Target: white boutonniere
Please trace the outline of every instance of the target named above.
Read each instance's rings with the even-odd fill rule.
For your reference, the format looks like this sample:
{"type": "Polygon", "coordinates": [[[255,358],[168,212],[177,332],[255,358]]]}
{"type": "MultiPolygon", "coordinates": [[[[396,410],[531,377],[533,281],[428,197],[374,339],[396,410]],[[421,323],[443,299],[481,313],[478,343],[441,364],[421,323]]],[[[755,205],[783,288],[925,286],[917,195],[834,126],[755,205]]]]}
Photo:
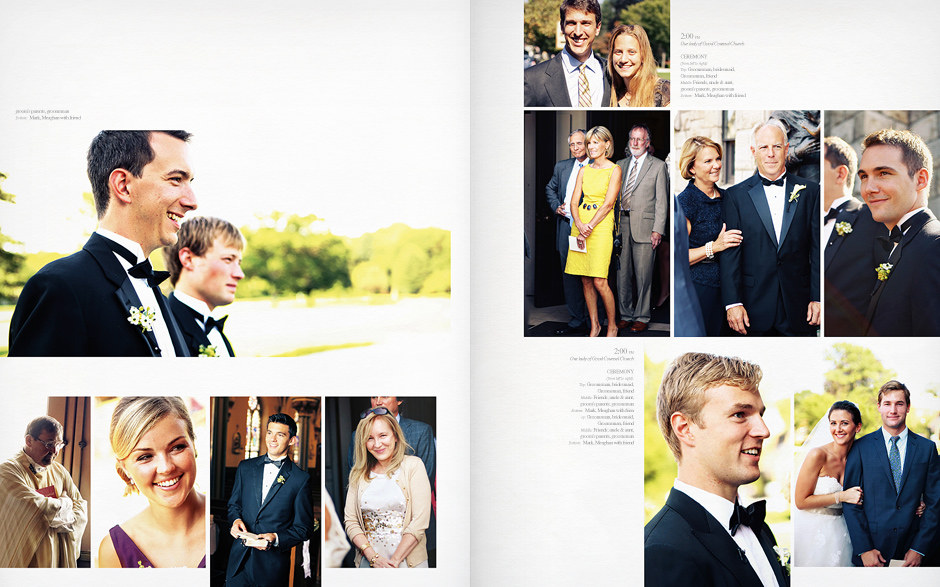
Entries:
{"type": "Polygon", "coordinates": [[[879,281],[886,281],[888,278],[893,268],[893,265],[889,263],[883,263],[875,268],[879,281]]]}
{"type": "Polygon", "coordinates": [[[284,476],[282,475],[281,475],[275,480],[280,484],[284,484],[286,480],[284,476]]]}
{"type": "Polygon", "coordinates": [[[217,351],[217,347],[214,345],[200,345],[199,350],[198,357],[218,357],[217,351]]]}
{"type": "Polygon", "coordinates": [[[790,553],[789,549],[785,548],[781,548],[775,545],[773,548],[779,562],[785,571],[787,575],[790,575],[790,553]]]}
{"type": "Polygon", "coordinates": [[[129,311],[130,315],[127,319],[130,324],[140,327],[142,332],[152,331],[153,324],[155,323],[155,311],[149,307],[139,306],[141,307],[131,307],[129,311]]]}
{"type": "Polygon", "coordinates": [[[850,223],[846,221],[840,221],[835,226],[835,230],[839,236],[844,236],[851,233],[853,229],[850,223]]]}
{"type": "Polygon", "coordinates": [[[794,186],[794,187],[789,197],[789,202],[793,202],[797,200],[801,191],[806,188],[806,185],[798,184],[794,186]]]}

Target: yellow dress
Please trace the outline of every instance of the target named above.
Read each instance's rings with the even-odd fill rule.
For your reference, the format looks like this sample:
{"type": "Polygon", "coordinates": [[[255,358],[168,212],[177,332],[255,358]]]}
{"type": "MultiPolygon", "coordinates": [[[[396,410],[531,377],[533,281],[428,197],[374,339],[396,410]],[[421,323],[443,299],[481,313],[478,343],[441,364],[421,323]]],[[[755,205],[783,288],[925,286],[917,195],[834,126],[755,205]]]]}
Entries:
{"type": "MultiPolygon", "coordinates": [[[[569,249],[565,271],[567,274],[608,278],[613,246],[613,209],[603,220],[596,226],[586,241],[586,253],[569,249]]],[[[592,220],[604,203],[613,169],[617,166],[613,165],[607,169],[595,169],[585,165],[582,181],[583,202],[578,208],[581,222],[586,223],[592,220]]],[[[571,237],[579,234],[576,224],[572,222],[571,237]]]]}

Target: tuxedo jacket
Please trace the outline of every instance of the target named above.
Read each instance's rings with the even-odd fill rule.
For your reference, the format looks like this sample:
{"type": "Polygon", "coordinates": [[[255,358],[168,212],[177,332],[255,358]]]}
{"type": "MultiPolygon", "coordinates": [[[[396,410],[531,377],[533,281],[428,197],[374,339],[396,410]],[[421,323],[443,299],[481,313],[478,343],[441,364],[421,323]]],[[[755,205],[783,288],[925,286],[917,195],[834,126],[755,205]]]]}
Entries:
{"type": "MultiPolygon", "coordinates": [[[[647,587],[675,587],[679,585],[702,587],[723,587],[728,586],[763,587],[758,575],[745,557],[741,556],[737,545],[726,529],[727,522],[721,523],[692,498],[673,488],[664,506],[644,528],[645,583],[647,587]]],[[[776,543],[775,538],[765,522],[752,529],[757,537],[781,587],[789,586],[789,577],[783,570],[773,550],[776,543]]]]}
{"type": "Polygon", "coordinates": [[[853,564],[861,566],[860,554],[877,548],[885,559],[902,558],[909,548],[929,557],[937,539],[940,502],[940,460],[935,443],[909,430],[900,486],[900,491],[896,490],[882,431],[879,429],[857,440],[850,451],[846,461],[843,487],[861,486],[864,498],[861,505],[843,503],[843,515],[848,528],[853,548],[853,564]],[[915,513],[922,498],[927,507],[922,517],[918,518],[915,513]]]}
{"type": "MultiPolygon", "coordinates": [[[[200,345],[208,347],[212,344],[204,330],[196,320],[196,313],[188,306],[181,301],[171,292],[168,299],[170,308],[179,327],[190,356],[198,358],[200,345]]],[[[224,332],[220,332],[224,343],[231,357],[236,356],[229,341],[224,332]]]]}
{"type": "MultiPolygon", "coordinates": [[[[872,301],[875,306],[868,335],[879,336],[940,336],[940,245],[940,222],[929,209],[912,217],[908,228],[902,239],[900,248],[888,260],[893,266],[887,280],[883,284],[881,295],[872,301]]],[[[875,274],[873,265],[870,269],[875,274]]]]}
{"type": "Polygon", "coordinates": [[[772,330],[780,296],[791,332],[800,335],[813,335],[818,327],[809,325],[806,318],[809,301],[820,301],[819,241],[820,214],[819,184],[787,172],[784,196],[785,200],[780,239],[778,243],[760,176],[756,174],[727,190],[723,205],[727,229],[740,229],[744,240],[740,246],[724,250],[719,261],[722,297],[725,306],[742,302],[747,312],[751,328],[757,331],[772,330]],[[805,186],[794,201],[789,201],[797,184],[805,186]]]}
{"type": "MultiPolygon", "coordinates": [[[[565,203],[567,184],[577,159],[572,157],[558,162],[554,167],[552,177],[545,190],[547,201],[556,219],[556,249],[560,252],[567,251],[569,246],[568,239],[571,233],[571,223],[566,217],[554,213],[559,206],[565,203]]],[[[576,208],[581,196],[577,194],[578,202],[574,202],[576,195],[572,195],[572,205],[568,208],[576,208]]],[[[590,159],[586,159],[586,165],[590,159]]]]}
{"type": "Polygon", "coordinates": [[[290,553],[292,548],[310,538],[314,528],[310,476],[286,458],[262,505],[262,487],[264,463],[264,456],[243,460],[238,466],[231,496],[228,503],[228,523],[232,524],[238,519],[242,520],[248,531],[255,534],[276,532],[279,544],[264,552],[244,545],[236,539],[230,553],[226,577],[231,578],[240,572],[247,572],[255,584],[261,586],[282,587],[288,584],[291,572],[290,553]]]}
{"type": "MultiPolygon", "coordinates": [[[[112,251],[105,237],[94,232],[79,252],[48,264],[27,281],[17,302],[10,325],[9,356],[160,356],[154,332],[142,332],[141,328],[128,322],[129,308],[142,306],[130,278],[112,251]]],[[[180,331],[162,294],[156,295],[178,356],[188,356],[180,331]]]]}
{"type": "MultiPolygon", "coordinates": [[[[628,181],[632,156],[617,161],[617,165],[621,167],[621,183],[617,201],[615,205],[616,213],[621,216],[619,222],[629,221],[631,240],[640,243],[651,243],[651,233],[654,231],[664,236],[666,229],[667,208],[669,197],[669,183],[667,169],[663,161],[648,154],[637,173],[636,183],[631,200],[629,217],[622,217],[621,212],[621,198],[628,181]]],[[[621,228],[622,233],[626,232],[621,228]]]]}
{"type": "Polygon", "coordinates": [[[840,236],[834,228],[825,248],[824,255],[825,268],[824,277],[825,300],[824,305],[825,335],[830,336],[863,336],[867,327],[865,318],[873,289],[877,281],[875,268],[878,264],[873,257],[876,236],[889,234],[884,224],[875,222],[868,207],[853,197],[837,216],[836,223],[847,222],[852,228],[851,232],[840,236]]]}
{"type": "MultiPolygon", "coordinates": [[[[549,60],[528,68],[524,70],[524,107],[562,107],[569,108],[573,107],[568,92],[561,51],[549,60]]],[[[595,53],[594,56],[600,63],[604,85],[603,97],[601,106],[605,107],[609,105],[611,92],[609,79],[606,70],[606,60],[595,53]]]]}

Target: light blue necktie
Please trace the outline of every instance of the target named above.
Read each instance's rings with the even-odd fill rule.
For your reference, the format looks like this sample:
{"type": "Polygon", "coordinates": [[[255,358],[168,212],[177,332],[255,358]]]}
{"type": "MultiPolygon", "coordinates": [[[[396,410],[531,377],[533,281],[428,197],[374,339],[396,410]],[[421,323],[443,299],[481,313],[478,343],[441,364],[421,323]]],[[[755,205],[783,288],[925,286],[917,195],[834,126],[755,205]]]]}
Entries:
{"type": "Polygon", "coordinates": [[[894,480],[896,491],[899,492],[901,480],[902,469],[901,465],[900,452],[897,443],[900,437],[898,436],[894,436],[890,438],[891,446],[889,452],[889,461],[894,480]]]}

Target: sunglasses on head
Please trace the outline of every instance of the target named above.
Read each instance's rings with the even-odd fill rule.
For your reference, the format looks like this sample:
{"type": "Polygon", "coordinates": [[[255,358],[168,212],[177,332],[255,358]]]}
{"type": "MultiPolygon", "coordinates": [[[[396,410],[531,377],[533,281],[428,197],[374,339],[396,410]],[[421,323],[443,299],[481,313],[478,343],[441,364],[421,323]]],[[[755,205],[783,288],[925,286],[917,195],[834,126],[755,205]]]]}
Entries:
{"type": "Polygon", "coordinates": [[[390,414],[390,412],[387,408],[383,407],[374,407],[376,408],[371,408],[364,411],[360,414],[360,419],[365,419],[369,414],[382,415],[390,414]]]}

